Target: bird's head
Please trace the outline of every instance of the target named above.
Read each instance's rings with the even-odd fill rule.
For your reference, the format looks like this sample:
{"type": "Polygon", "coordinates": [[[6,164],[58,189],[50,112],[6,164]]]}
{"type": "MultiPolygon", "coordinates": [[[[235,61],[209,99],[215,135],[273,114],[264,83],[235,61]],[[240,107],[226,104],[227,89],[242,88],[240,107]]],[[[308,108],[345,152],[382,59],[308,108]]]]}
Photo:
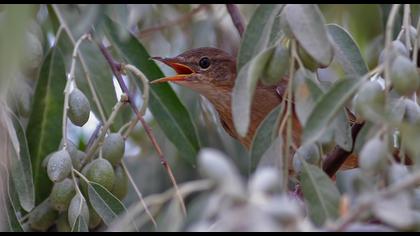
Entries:
{"type": "Polygon", "coordinates": [[[152,59],[162,62],[174,69],[177,74],[176,75],[162,78],[152,81],[151,83],[173,82],[180,85],[190,88],[206,96],[211,91],[217,90],[218,88],[222,88],[230,90],[233,88],[236,75],[236,59],[226,52],[220,49],[207,47],[194,49],[189,50],[177,56],[170,58],[152,57],[152,59]]]}

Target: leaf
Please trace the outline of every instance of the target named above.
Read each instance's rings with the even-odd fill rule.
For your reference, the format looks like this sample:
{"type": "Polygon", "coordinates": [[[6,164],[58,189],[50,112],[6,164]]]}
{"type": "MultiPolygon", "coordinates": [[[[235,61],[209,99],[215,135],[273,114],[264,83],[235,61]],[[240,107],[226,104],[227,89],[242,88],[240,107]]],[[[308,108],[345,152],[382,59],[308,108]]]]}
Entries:
{"type": "Polygon", "coordinates": [[[348,121],[348,119],[346,115],[346,112],[343,108],[338,114],[334,121],[334,139],[336,144],[340,146],[343,150],[351,152],[350,151],[352,150],[353,142],[351,134],[351,127],[348,121]]]}
{"type": "Polygon", "coordinates": [[[268,114],[265,118],[261,123],[257,129],[251,145],[250,152],[250,173],[254,172],[255,169],[260,161],[261,157],[275,139],[278,134],[277,131],[277,127],[279,126],[281,115],[284,111],[283,106],[280,104],[268,114]]]}
{"type": "Polygon", "coordinates": [[[263,4],[256,9],[249,22],[244,33],[238,55],[237,64],[237,71],[240,71],[245,64],[252,60],[254,56],[263,50],[268,47],[269,43],[275,42],[276,35],[275,31],[279,30],[277,26],[276,28],[273,23],[275,22],[278,24],[278,19],[275,21],[276,18],[285,5],[281,4],[263,4]]]}
{"type": "Polygon", "coordinates": [[[35,189],[35,200],[38,204],[47,197],[50,191],[52,182],[48,178],[46,171],[42,168],[41,164],[44,158],[50,153],[56,150],[59,146],[62,136],[62,122],[64,98],[64,91],[66,80],[65,66],[60,48],[54,46],[47,55],[42,65],[33,99],[32,110],[29,120],[26,132],[29,150],[31,157],[33,172],[33,177],[35,189]]]}
{"type": "Polygon", "coordinates": [[[285,16],[290,29],[301,47],[314,59],[320,64],[324,66],[329,65],[333,58],[334,53],[333,48],[329,39],[325,25],[325,21],[318,7],[313,4],[288,4],[284,9],[285,16]]]}
{"type": "Polygon", "coordinates": [[[2,218],[6,219],[1,219],[0,224],[0,231],[6,231],[5,225],[2,224],[7,222],[8,230],[11,232],[22,232],[24,231],[17,217],[16,213],[19,211],[15,208],[12,201],[17,199],[12,199],[16,194],[11,186],[9,186],[10,182],[8,179],[8,174],[6,169],[4,165],[0,165],[1,173],[6,173],[2,176],[0,176],[0,182],[1,180],[0,186],[7,187],[6,191],[2,192],[0,195],[0,209],[2,213],[2,218]]]}
{"type": "Polygon", "coordinates": [[[283,165],[283,155],[282,157],[283,149],[283,141],[281,136],[277,136],[274,140],[266,150],[262,156],[260,161],[258,164],[258,169],[266,167],[275,167],[278,171],[282,171],[283,165]]]}
{"type": "Polygon", "coordinates": [[[25,134],[24,130],[17,117],[12,114],[11,116],[16,132],[16,134],[20,144],[19,153],[13,152],[10,164],[12,180],[19,199],[20,204],[24,210],[28,212],[34,208],[35,202],[35,197],[34,184],[32,176],[32,172],[31,161],[25,134]]]}
{"type": "MultiPolygon", "coordinates": [[[[191,164],[195,164],[196,155],[200,147],[200,144],[196,127],[192,120],[191,116],[176,94],[172,89],[169,84],[163,83],[154,85],[150,87],[150,93],[149,108],[160,127],[168,138],[178,149],[182,157],[191,164]]],[[[105,22],[107,26],[106,34],[117,52],[123,58],[129,63],[139,68],[147,77],[150,81],[164,76],[155,62],[151,61],[148,53],[141,43],[131,33],[127,41],[122,41],[117,34],[117,28],[124,28],[107,18],[105,22]]],[[[140,80],[135,78],[136,83],[141,87],[142,85],[140,80]]]]}
{"type": "Polygon", "coordinates": [[[334,24],[328,24],[327,29],[333,40],[333,45],[336,59],[343,67],[346,74],[347,75],[363,76],[364,74],[368,73],[368,67],[361,54],[359,48],[354,40],[350,34],[345,29],[338,25],[334,24]]]}
{"type": "Polygon", "coordinates": [[[379,199],[373,203],[373,214],[383,222],[391,226],[395,227],[399,229],[403,229],[407,230],[414,226],[415,223],[414,212],[412,209],[412,204],[413,200],[412,200],[410,195],[406,192],[402,192],[391,198],[379,199]]]}
{"type": "Polygon", "coordinates": [[[305,201],[308,207],[309,212],[309,216],[315,224],[322,225],[328,219],[335,219],[338,217],[338,213],[340,194],[337,188],[328,176],[322,170],[315,166],[307,163],[303,158],[300,158],[302,163],[301,183],[305,201]]]}
{"type": "Polygon", "coordinates": [[[71,232],[89,232],[88,226],[86,221],[85,218],[80,215],[77,217],[72,229],[71,228],[71,232]]]}
{"type": "Polygon", "coordinates": [[[308,119],[305,126],[303,134],[304,144],[316,141],[323,133],[339,110],[343,107],[345,103],[357,90],[364,80],[348,79],[342,79],[333,84],[329,90],[316,102],[315,106],[308,119]]]}
{"type": "Polygon", "coordinates": [[[110,192],[100,185],[96,183],[88,181],[88,194],[90,202],[93,207],[98,214],[108,226],[120,215],[126,213],[126,209],[122,203],[114,196],[110,192]]]}
{"type": "Polygon", "coordinates": [[[242,68],[238,73],[232,93],[232,114],[235,128],[239,135],[243,137],[246,136],[248,129],[250,121],[251,111],[251,106],[253,97],[257,83],[259,78],[262,74],[266,64],[272,55],[274,51],[275,47],[270,47],[257,55],[242,68]]]}
{"type": "Polygon", "coordinates": [[[323,92],[319,85],[313,81],[317,81],[316,75],[312,73],[308,70],[302,69],[297,70],[294,79],[294,83],[296,83],[294,91],[295,104],[296,113],[299,120],[302,125],[305,125],[309,116],[311,113],[317,100],[323,95],[323,92]]]}

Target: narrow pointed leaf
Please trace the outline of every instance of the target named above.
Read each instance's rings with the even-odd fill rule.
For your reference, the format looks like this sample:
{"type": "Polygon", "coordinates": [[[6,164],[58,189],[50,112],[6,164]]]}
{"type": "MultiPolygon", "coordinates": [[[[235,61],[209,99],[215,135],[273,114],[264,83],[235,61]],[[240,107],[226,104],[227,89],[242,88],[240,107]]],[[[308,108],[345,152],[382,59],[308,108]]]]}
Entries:
{"type": "Polygon", "coordinates": [[[87,223],[85,218],[79,215],[76,219],[75,224],[74,224],[72,229],[71,232],[89,232],[88,227],[88,223],[87,223]]]}
{"type": "Polygon", "coordinates": [[[309,216],[316,225],[321,225],[328,219],[336,219],[338,216],[339,200],[340,196],[339,192],[337,188],[328,176],[319,168],[311,164],[306,163],[306,161],[301,157],[302,166],[301,183],[302,189],[309,212],[309,216]]]}
{"type": "Polygon", "coordinates": [[[257,129],[256,133],[252,142],[250,152],[250,163],[251,161],[250,170],[250,174],[254,171],[260,161],[261,157],[276,137],[278,133],[277,131],[280,121],[280,114],[283,114],[283,106],[279,105],[269,113],[265,119],[261,123],[257,129]]]}
{"type": "Polygon", "coordinates": [[[33,107],[29,120],[26,132],[29,150],[31,157],[36,197],[35,195],[36,203],[39,203],[47,197],[50,191],[52,182],[49,180],[46,171],[42,167],[41,163],[46,156],[58,148],[62,137],[62,121],[64,98],[64,89],[66,81],[65,67],[61,52],[58,47],[53,47],[49,52],[41,68],[34,96],[33,107]]]}
{"type": "Polygon", "coordinates": [[[329,34],[332,36],[335,55],[335,57],[339,63],[343,66],[346,75],[351,76],[362,76],[368,72],[368,67],[361,54],[359,48],[354,40],[351,36],[345,29],[338,25],[334,24],[328,24],[327,27],[329,34]]]}
{"type": "Polygon", "coordinates": [[[329,65],[333,57],[333,48],[329,39],[325,25],[325,21],[322,14],[319,9],[315,4],[289,4],[285,6],[284,11],[286,19],[291,31],[301,47],[314,59],[320,64],[324,66],[329,65]]]}
{"type": "Polygon", "coordinates": [[[88,193],[90,202],[93,207],[98,214],[108,226],[120,215],[126,213],[126,209],[122,203],[114,196],[107,190],[99,184],[92,182],[88,182],[88,193]]]}
{"type": "Polygon", "coordinates": [[[324,132],[339,110],[343,108],[346,101],[357,91],[358,87],[362,84],[363,80],[349,79],[343,79],[336,82],[316,103],[313,110],[310,115],[306,123],[304,130],[303,136],[305,144],[316,141],[324,132]]]}
{"type": "Polygon", "coordinates": [[[269,46],[269,44],[275,42],[277,37],[279,37],[278,30],[281,30],[276,26],[274,24],[275,21],[278,25],[278,21],[276,18],[285,5],[281,4],[263,4],[257,8],[246,28],[241,44],[238,55],[237,68],[238,72],[247,63],[257,54],[269,46]]]}
{"type": "Polygon", "coordinates": [[[29,212],[34,206],[35,202],[35,195],[31,163],[28,147],[24,130],[18,119],[13,114],[12,117],[13,122],[20,145],[19,153],[13,152],[10,164],[12,180],[19,199],[20,204],[24,210],[29,212]]]}
{"type": "Polygon", "coordinates": [[[232,114],[235,128],[239,135],[244,137],[247,133],[249,126],[251,115],[251,106],[256,86],[259,78],[262,74],[266,64],[272,55],[274,51],[275,47],[271,47],[267,49],[260,53],[245,65],[242,68],[239,72],[233,89],[232,96],[232,114]]]}
{"type": "MultiPolygon", "coordinates": [[[[164,83],[150,86],[150,93],[149,108],[160,127],[166,135],[169,140],[178,148],[182,158],[194,165],[196,156],[200,146],[197,130],[187,109],[172,89],[169,84],[164,83]]],[[[122,40],[117,33],[119,29],[126,29],[120,25],[107,18],[105,21],[107,26],[106,34],[117,52],[124,60],[140,69],[146,75],[149,80],[156,80],[165,76],[154,61],[150,60],[150,56],[143,46],[134,35],[130,34],[127,40],[122,40]]],[[[134,78],[139,87],[142,87],[141,80],[134,78]]]]}
{"type": "Polygon", "coordinates": [[[346,151],[351,151],[351,150],[353,146],[353,142],[351,134],[351,128],[350,124],[346,115],[346,112],[343,108],[338,114],[334,121],[334,126],[335,124],[334,131],[334,139],[336,144],[346,151]]]}

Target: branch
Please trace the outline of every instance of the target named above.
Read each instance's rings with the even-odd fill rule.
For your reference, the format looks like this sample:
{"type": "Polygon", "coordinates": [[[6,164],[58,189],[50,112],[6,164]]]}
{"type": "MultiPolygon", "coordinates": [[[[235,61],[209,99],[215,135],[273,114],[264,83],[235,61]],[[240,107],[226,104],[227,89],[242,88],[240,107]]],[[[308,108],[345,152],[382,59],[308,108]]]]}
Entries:
{"type": "Polygon", "coordinates": [[[361,129],[364,125],[366,123],[362,122],[364,123],[356,123],[353,125],[351,130],[352,134],[352,147],[351,151],[346,151],[337,145],[336,145],[334,149],[326,158],[323,164],[323,169],[331,178],[337,172],[342,165],[347,159],[353,151],[356,138],[361,129]]]}
{"type": "Polygon", "coordinates": [[[136,114],[137,118],[141,123],[144,128],[158,155],[161,163],[167,171],[173,185],[176,190],[184,215],[186,215],[186,209],[185,204],[178,190],[178,186],[177,184],[171,168],[169,164],[165,158],[162,151],[150,126],[146,122],[133,102],[134,100],[129,91],[122,77],[120,72],[121,66],[118,66],[114,61],[111,55],[107,50],[103,44],[97,41],[96,43],[109,65],[120,86],[123,93],[127,94],[128,98],[128,102],[130,105],[134,113],[136,114]]]}
{"type": "Polygon", "coordinates": [[[226,4],[227,11],[228,11],[231,17],[233,23],[237,29],[240,36],[242,38],[244,32],[245,26],[245,24],[242,16],[240,12],[238,7],[234,4],[226,4]]]}
{"type": "Polygon", "coordinates": [[[138,33],[138,37],[144,37],[147,35],[156,31],[159,31],[165,28],[179,24],[182,24],[187,22],[197,13],[207,7],[209,6],[202,4],[201,5],[194,9],[190,12],[175,20],[171,21],[155,26],[151,27],[141,31],[138,33]]]}

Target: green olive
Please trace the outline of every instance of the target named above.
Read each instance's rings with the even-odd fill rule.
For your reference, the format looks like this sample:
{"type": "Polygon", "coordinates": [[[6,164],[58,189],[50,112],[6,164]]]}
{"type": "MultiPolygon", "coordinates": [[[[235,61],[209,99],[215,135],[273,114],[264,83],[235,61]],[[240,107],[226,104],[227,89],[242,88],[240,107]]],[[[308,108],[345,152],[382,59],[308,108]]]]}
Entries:
{"type": "Polygon", "coordinates": [[[122,200],[126,195],[128,191],[128,178],[124,170],[121,165],[117,165],[114,170],[115,176],[114,185],[111,191],[111,193],[119,199],[122,200]]]}
{"type": "Polygon", "coordinates": [[[91,110],[89,102],[85,95],[77,88],[76,88],[70,93],[69,98],[68,118],[72,121],[73,125],[74,124],[77,126],[82,126],[88,121],[90,114],[90,110],[91,110]]]}
{"type": "Polygon", "coordinates": [[[47,169],[47,173],[51,181],[55,182],[59,182],[65,179],[71,173],[72,167],[72,162],[71,158],[69,154],[66,150],[62,150],[56,152],[52,154],[48,161],[47,169]]]}
{"type": "Polygon", "coordinates": [[[99,215],[92,206],[91,204],[88,204],[90,220],[89,218],[89,229],[94,229],[99,226],[102,221],[101,217],[99,215]]]}
{"type": "Polygon", "coordinates": [[[302,62],[304,66],[304,67],[313,72],[317,70],[320,66],[305,50],[300,45],[298,48],[298,55],[302,62]]]}
{"type": "MultiPolygon", "coordinates": [[[[86,175],[85,175],[88,180],[99,184],[106,188],[107,190],[111,191],[113,187],[115,178],[115,174],[112,166],[108,160],[99,158],[101,159],[97,159],[93,160],[86,171],[86,175]]],[[[85,181],[81,181],[82,185],[82,189],[83,187],[87,193],[87,187],[85,181]]]]}
{"type": "Polygon", "coordinates": [[[50,194],[50,198],[52,207],[56,210],[61,212],[67,210],[70,203],[76,192],[74,183],[71,179],[67,178],[63,180],[63,181],[55,183],[50,194]]]}
{"type": "Polygon", "coordinates": [[[300,173],[302,168],[302,164],[301,159],[305,160],[308,163],[315,165],[319,165],[321,158],[318,147],[316,144],[309,144],[307,145],[303,145],[298,148],[295,153],[293,157],[293,169],[294,169],[296,173],[300,173]]]}
{"type": "Polygon", "coordinates": [[[406,57],[402,56],[397,56],[393,62],[390,69],[390,77],[392,84],[393,88],[396,92],[402,96],[408,96],[413,94],[419,87],[420,83],[420,79],[417,71],[416,66],[413,62],[406,57]]]}
{"type": "Polygon", "coordinates": [[[385,101],[385,95],[380,84],[375,81],[369,81],[365,83],[357,94],[354,101],[355,107],[356,115],[360,116],[366,119],[373,117],[374,119],[374,115],[382,111],[384,107],[385,101]]]}
{"type": "Polygon", "coordinates": [[[56,225],[58,233],[59,232],[71,232],[71,228],[69,224],[68,218],[68,214],[67,212],[63,212],[65,213],[61,214],[57,220],[56,225]]]}
{"type": "Polygon", "coordinates": [[[120,162],[123,157],[125,149],[125,145],[124,138],[118,133],[111,133],[106,137],[102,146],[102,157],[107,160],[114,166],[115,166],[120,162]]]}
{"type": "Polygon", "coordinates": [[[383,170],[387,162],[388,148],[387,144],[378,138],[374,138],[370,140],[363,146],[363,147],[360,153],[359,158],[359,164],[360,168],[366,170],[366,171],[375,172],[383,170]]]}
{"type": "Polygon", "coordinates": [[[289,49],[281,45],[278,45],[275,49],[271,58],[266,67],[266,76],[263,77],[262,80],[265,84],[273,85],[278,83],[278,81],[282,79],[288,73],[289,67],[290,56],[289,49]]]}
{"type": "Polygon", "coordinates": [[[37,231],[47,231],[54,223],[58,215],[58,212],[53,209],[50,203],[50,199],[48,198],[45,200],[40,204],[30,213],[28,222],[29,222],[31,228],[37,231]]]}

